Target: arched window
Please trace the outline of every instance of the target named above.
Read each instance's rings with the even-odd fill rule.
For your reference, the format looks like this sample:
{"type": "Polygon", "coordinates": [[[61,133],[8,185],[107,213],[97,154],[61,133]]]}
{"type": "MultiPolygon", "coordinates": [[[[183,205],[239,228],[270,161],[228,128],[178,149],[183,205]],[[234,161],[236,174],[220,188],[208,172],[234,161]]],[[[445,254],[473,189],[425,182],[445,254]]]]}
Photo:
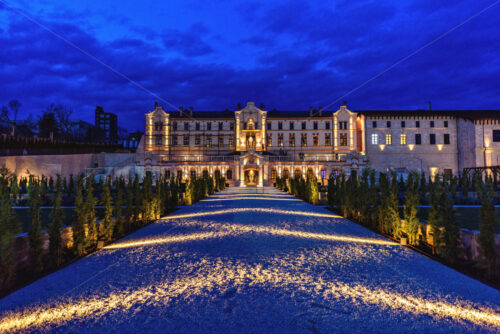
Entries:
{"type": "Polygon", "coordinates": [[[276,169],[273,168],[271,171],[271,178],[272,180],[276,180],[277,173],[276,169]]]}
{"type": "Polygon", "coordinates": [[[190,177],[192,178],[196,178],[196,170],[195,169],[191,169],[190,173],[190,177]]]}
{"type": "Polygon", "coordinates": [[[219,169],[216,169],[215,172],[215,177],[220,177],[221,175],[221,173],[219,169]]]}
{"type": "Polygon", "coordinates": [[[208,171],[206,168],[202,170],[204,171],[202,172],[204,177],[208,176],[209,174],[208,175],[208,171]]]}
{"type": "Polygon", "coordinates": [[[324,167],[321,171],[321,179],[326,179],[326,170],[324,167]]]}
{"type": "Polygon", "coordinates": [[[307,173],[307,178],[312,178],[313,176],[313,170],[312,168],[308,168],[307,173]]]}
{"type": "Polygon", "coordinates": [[[253,119],[251,118],[250,118],[247,123],[248,123],[247,129],[250,130],[254,130],[255,128],[255,124],[253,119]]]}
{"type": "Polygon", "coordinates": [[[301,169],[300,168],[296,168],[294,172],[294,176],[297,177],[301,177],[302,175],[301,169]]]}
{"type": "Polygon", "coordinates": [[[288,168],[285,168],[283,171],[283,177],[286,179],[290,178],[289,177],[289,172],[288,168]]]}
{"type": "Polygon", "coordinates": [[[226,173],[227,178],[228,180],[232,180],[232,170],[230,169],[228,169],[226,173]]]}

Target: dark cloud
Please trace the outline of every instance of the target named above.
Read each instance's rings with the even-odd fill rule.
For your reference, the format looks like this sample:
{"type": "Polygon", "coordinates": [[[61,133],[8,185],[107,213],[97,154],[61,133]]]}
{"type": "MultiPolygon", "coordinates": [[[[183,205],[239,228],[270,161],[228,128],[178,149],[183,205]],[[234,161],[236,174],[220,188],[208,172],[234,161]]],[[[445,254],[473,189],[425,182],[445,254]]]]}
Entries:
{"type": "Polygon", "coordinates": [[[202,25],[198,24],[190,27],[187,31],[183,31],[175,29],[172,29],[164,31],[162,38],[165,48],[170,51],[178,52],[187,57],[197,57],[206,55],[213,52],[213,48],[200,37],[208,30],[202,25]]]}
{"type": "MultiPolygon", "coordinates": [[[[465,1],[439,6],[437,2],[416,2],[406,7],[397,2],[345,1],[322,7],[308,2],[289,2],[278,4],[253,3],[237,6],[225,15],[238,15],[245,35],[221,35],[208,24],[194,23],[172,29],[131,27],[134,34],[106,41],[86,27],[62,16],[44,23],[105,63],[176,106],[193,106],[198,110],[213,110],[234,109],[238,103],[249,101],[262,102],[270,109],[306,109],[310,106],[325,106],[380,72],[471,15],[488,2],[482,1],[469,8],[465,1]]],[[[62,103],[73,109],[75,116],[92,122],[95,105],[103,105],[104,109],[118,114],[120,125],[132,130],[143,127],[143,116],[158,99],[39,27],[19,17],[12,17],[0,37],[0,106],[15,98],[22,102],[21,117],[38,112],[51,103],[62,103]]],[[[330,109],[334,109],[346,99],[352,108],[424,108],[430,99],[435,108],[500,108],[498,89],[500,41],[497,37],[500,20],[500,8],[494,8],[434,44],[333,105],[330,109]]],[[[160,104],[169,109],[168,105],[160,100],[160,104]]]]}

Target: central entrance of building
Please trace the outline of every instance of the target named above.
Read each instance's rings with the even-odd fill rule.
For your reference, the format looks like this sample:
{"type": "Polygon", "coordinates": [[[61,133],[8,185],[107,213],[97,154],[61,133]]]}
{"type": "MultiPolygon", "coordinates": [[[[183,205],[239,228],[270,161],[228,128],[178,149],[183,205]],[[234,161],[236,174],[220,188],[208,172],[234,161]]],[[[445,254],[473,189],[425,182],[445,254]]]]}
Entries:
{"type": "Polygon", "coordinates": [[[244,171],[244,181],[246,186],[254,186],[258,185],[259,175],[259,170],[257,169],[248,169],[244,171]]]}

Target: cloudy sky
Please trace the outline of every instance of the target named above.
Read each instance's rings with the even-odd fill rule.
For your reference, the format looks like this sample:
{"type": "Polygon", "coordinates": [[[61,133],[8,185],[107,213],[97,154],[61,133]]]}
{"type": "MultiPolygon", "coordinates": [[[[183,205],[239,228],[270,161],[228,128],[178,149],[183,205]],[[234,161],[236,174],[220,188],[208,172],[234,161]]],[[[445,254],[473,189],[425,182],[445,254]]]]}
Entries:
{"type": "Polygon", "coordinates": [[[377,109],[426,108],[430,100],[434,109],[500,109],[500,0],[337,1],[190,1],[122,0],[118,1],[50,0],[24,1],[0,0],[0,106],[15,98],[21,102],[21,119],[31,113],[35,116],[50,103],[60,103],[72,109],[76,118],[92,121],[95,105],[119,115],[119,125],[130,130],[143,129],[143,116],[157,100],[167,109],[193,106],[195,110],[234,110],[237,104],[252,101],[265,104],[267,109],[300,110],[322,106],[334,111],[345,99],[351,109],[377,109]],[[356,90],[368,80],[495,2],[493,6],[418,53],[356,90]],[[75,45],[69,45],[37,24],[43,25],[75,45]],[[141,88],[124,78],[134,80],[141,88]],[[12,10],[6,3],[21,11],[12,10]]]}

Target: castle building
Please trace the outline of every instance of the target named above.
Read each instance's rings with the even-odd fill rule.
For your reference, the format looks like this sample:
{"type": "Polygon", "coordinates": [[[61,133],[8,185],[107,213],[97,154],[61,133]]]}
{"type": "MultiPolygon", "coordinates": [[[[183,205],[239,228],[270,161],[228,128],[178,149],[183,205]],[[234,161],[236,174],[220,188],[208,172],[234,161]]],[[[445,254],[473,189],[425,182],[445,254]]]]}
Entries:
{"type": "Polygon", "coordinates": [[[314,175],[324,183],[330,174],[349,173],[369,167],[382,172],[392,171],[403,174],[414,170],[432,175],[438,173],[456,174],[466,168],[500,165],[500,111],[426,111],[422,110],[384,111],[350,111],[345,103],[336,111],[326,111],[321,108],[304,111],[266,111],[262,104],[258,109],[252,101],[244,107],[238,106],[237,111],[207,112],[181,108],[175,113],[167,113],[158,105],[145,116],[145,133],[139,146],[137,164],[143,172],[164,173],[168,176],[176,175],[184,179],[197,175],[222,175],[232,186],[263,186],[272,184],[277,176],[284,177],[314,175]]]}

